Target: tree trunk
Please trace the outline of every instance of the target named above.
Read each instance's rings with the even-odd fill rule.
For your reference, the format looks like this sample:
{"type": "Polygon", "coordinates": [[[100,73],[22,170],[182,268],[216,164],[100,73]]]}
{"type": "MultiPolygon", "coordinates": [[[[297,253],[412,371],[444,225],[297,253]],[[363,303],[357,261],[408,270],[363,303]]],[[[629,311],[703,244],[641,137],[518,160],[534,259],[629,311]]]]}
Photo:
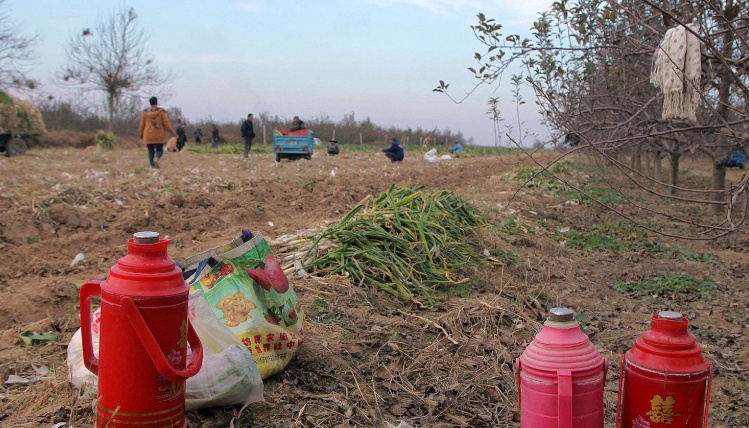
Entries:
{"type": "Polygon", "coordinates": [[[673,152],[670,157],[670,161],[671,173],[670,183],[672,186],[670,190],[671,195],[676,193],[676,187],[678,184],[679,162],[681,154],[677,152],[673,152]]]}
{"type": "MultiPolygon", "coordinates": [[[[728,67],[718,67],[716,75],[719,79],[718,90],[718,96],[719,102],[717,106],[717,112],[721,119],[728,122],[730,119],[730,109],[732,105],[731,98],[731,90],[733,78],[728,67]]],[[[722,153],[717,153],[713,150],[713,166],[711,190],[716,191],[725,191],[726,166],[725,158],[722,153]]],[[[727,58],[733,57],[735,51],[734,42],[735,38],[733,32],[729,31],[725,31],[723,38],[723,45],[722,54],[727,58]]],[[[721,192],[712,194],[711,200],[716,201],[726,201],[725,193],[721,192]]],[[[715,213],[724,213],[726,205],[713,205],[711,210],[715,213]]],[[[726,2],[726,9],[733,7],[733,0],[726,2]]],[[[720,26],[726,29],[730,29],[730,25],[726,22],[720,26]]]]}
{"type": "Polygon", "coordinates": [[[633,154],[633,168],[636,172],[641,173],[642,173],[642,146],[643,145],[639,144],[635,147],[635,150],[633,154]]]}
{"type": "Polygon", "coordinates": [[[114,116],[115,100],[113,95],[109,93],[107,98],[108,104],[108,117],[109,115],[108,132],[113,134],[114,130],[114,116]]]}
{"type": "Polygon", "coordinates": [[[629,168],[634,171],[636,162],[635,155],[635,151],[633,150],[630,154],[629,164],[629,168]]]}
{"type": "Polygon", "coordinates": [[[662,183],[663,179],[662,166],[662,161],[661,154],[660,150],[656,150],[655,154],[654,155],[654,165],[653,163],[654,168],[654,172],[655,180],[662,183]]]}
{"type": "MultiPolygon", "coordinates": [[[[714,161],[713,164],[711,190],[718,191],[725,191],[726,170],[727,170],[725,162],[721,161],[714,161]]],[[[726,194],[721,192],[722,193],[712,193],[711,200],[713,201],[726,202],[726,194]]],[[[726,210],[726,205],[713,204],[712,207],[712,211],[716,214],[723,214],[726,210]]]]}
{"type": "Polygon", "coordinates": [[[646,173],[648,177],[653,178],[653,164],[651,163],[651,159],[653,156],[653,152],[649,151],[648,150],[645,154],[645,161],[646,173]]]}

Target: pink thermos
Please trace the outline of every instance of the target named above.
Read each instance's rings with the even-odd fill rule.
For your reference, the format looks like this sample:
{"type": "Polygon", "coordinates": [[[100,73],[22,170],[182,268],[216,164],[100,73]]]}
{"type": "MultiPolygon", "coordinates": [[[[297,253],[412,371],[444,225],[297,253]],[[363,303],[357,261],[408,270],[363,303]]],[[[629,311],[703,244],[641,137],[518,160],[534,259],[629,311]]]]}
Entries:
{"type": "Polygon", "coordinates": [[[574,312],[567,308],[552,308],[541,330],[519,358],[515,361],[521,424],[521,428],[604,428],[604,419],[603,392],[608,363],[600,354],[580,328],[579,324],[574,318],[574,312]]]}

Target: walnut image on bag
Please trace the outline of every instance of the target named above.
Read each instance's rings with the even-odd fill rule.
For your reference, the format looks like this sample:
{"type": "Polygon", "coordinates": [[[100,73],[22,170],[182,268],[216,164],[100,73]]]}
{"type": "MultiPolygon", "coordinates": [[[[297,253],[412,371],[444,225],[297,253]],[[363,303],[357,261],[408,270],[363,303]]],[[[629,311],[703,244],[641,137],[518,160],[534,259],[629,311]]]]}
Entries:
{"type": "Polygon", "coordinates": [[[223,312],[223,316],[224,324],[230,327],[235,327],[251,318],[250,311],[256,308],[256,305],[247,298],[240,290],[235,293],[221,298],[216,304],[216,308],[223,312]]]}

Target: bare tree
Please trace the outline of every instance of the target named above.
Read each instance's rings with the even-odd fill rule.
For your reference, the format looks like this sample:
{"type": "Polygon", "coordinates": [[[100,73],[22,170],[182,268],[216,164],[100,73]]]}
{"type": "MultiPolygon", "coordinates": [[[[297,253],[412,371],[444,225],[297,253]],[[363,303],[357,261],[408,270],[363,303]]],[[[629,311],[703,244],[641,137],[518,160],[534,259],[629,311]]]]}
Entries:
{"type": "Polygon", "coordinates": [[[122,8],[98,23],[92,29],[86,28],[71,37],[66,51],[68,62],[59,76],[61,82],[81,87],[85,90],[101,91],[106,94],[106,106],[109,118],[109,131],[112,132],[116,112],[124,97],[144,95],[145,89],[161,86],[172,79],[171,73],[162,73],[154,64],[153,56],[145,49],[149,37],[137,24],[137,15],[133,8],[122,8]]]}
{"type": "MultiPolygon", "coordinates": [[[[4,10],[0,14],[0,86],[2,89],[15,88],[27,88],[32,89],[36,87],[37,82],[26,77],[25,69],[34,59],[33,52],[33,48],[37,41],[37,36],[25,36],[11,19],[10,14],[4,10]]],[[[0,0],[0,7],[3,7],[4,0],[0,0]]]]}
{"type": "MultiPolygon", "coordinates": [[[[726,156],[728,149],[745,144],[738,136],[745,135],[749,125],[749,115],[746,101],[749,97],[749,19],[746,15],[747,0],[698,0],[676,3],[664,0],[571,0],[557,2],[534,23],[530,37],[502,33],[502,25],[482,14],[478,14],[478,24],[472,27],[478,41],[486,47],[485,52],[473,55],[478,65],[469,69],[479,84],[497,82],[512,63],[520,65],[525,82],[536,94],[537,102],[546,124],[559,134],[566,134],[575,151],[582,150],[601,157],[627,177],[635,187],[659,197],[661,201],[673,200],[701,205],[726,214],[725,218],[716,217],[713,224],[698,224],[687,216],[668,217],[694,230],[693,239],[711,239],[735,231],[747,218],[747,178],[727,189],[725,180],[726,156]],[[664,96],[649,82],[653,55],[667,30],[676,26],[685,27],[692,22],[698,23],[693,33],[704,47],[702,53],[703,65],[711,64],[713,71],[702,78],[696,119],[666,117],[661,113],[664,96]],[[708,155],[714,166],[711,188],[687,188],[678,184],[679,159],[682,155],[696,152],[708,155]],[[668,155],[671,175],[669,184],[660,178],[660,158],[668,155]],[[643,158],[651,174],[649,156],[654,158],[655,178],[641,171],[643,158]],[[630,162],[624,162],[624,156],[630,156],[630,162]]],[[[648,211],[655,215],[669,216],[658,204],[648,211]]],[[[446,92],[448,84],[441,81],[435,91],[446,92]]]]}

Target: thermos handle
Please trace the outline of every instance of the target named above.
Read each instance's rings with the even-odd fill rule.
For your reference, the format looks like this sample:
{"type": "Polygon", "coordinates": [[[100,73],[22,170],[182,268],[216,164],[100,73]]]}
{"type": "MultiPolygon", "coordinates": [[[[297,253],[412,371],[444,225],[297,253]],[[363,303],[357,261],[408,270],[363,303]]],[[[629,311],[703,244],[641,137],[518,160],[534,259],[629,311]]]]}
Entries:
{"type": "Polygon", "coordinates": [[[518,406],[521,407],[521,376],[520,378],[521,362],[519,357],[515,361],[515,372],[516,382],[518,394],[518,406]]]}
{"type": "Polygon", "coordinates": [[[622,426],[623,409],[622,407],[624,402],[625,374],[626,374],[625,367],[626,363],[625,354],[622,354],[621,362],[620,367],[620,372],[617,404],[616,425],[617,428],[621,428],[622,426]]]}
{"type": "Polygon", "coordinates": [[[80,311],[81,325],[82,345],[84,365],[94,374],[98,376],[99,360],[94,354],[91,330],[91,298],[101,295],[101,287],[102,281],[95,280],[84,283],[80,290],[80,311]]]}
{"type": "Polygon", "coordinates": [[[197,374],[201,367],[203,359],[203,349],[200,340],[191,323],[187,320],[188,324],[187,339],[190,345],[193,358],[184,370],[177,370],[169,363],[135,303],[131,297],[124,296],[120,302],[130,322],[137,334],[160,374],[166,378],[173,381],[182,381],[197,374]]]}
{"type": "Polygon", "coordinates": [[[572,374],[570,370],[557,370],[558,388],[558,428],[573,428],[572,401],[572,374]]]}
{"type": "Polygon", "coordinates": [[[713,375],[713,371],[714,369],[712,363],[709,366],[709,372],[706,389],[705,411],[704,412],[704,423],[703,428],[708,428],[708,419],[710,399],[711,390],[713,375]]]}

